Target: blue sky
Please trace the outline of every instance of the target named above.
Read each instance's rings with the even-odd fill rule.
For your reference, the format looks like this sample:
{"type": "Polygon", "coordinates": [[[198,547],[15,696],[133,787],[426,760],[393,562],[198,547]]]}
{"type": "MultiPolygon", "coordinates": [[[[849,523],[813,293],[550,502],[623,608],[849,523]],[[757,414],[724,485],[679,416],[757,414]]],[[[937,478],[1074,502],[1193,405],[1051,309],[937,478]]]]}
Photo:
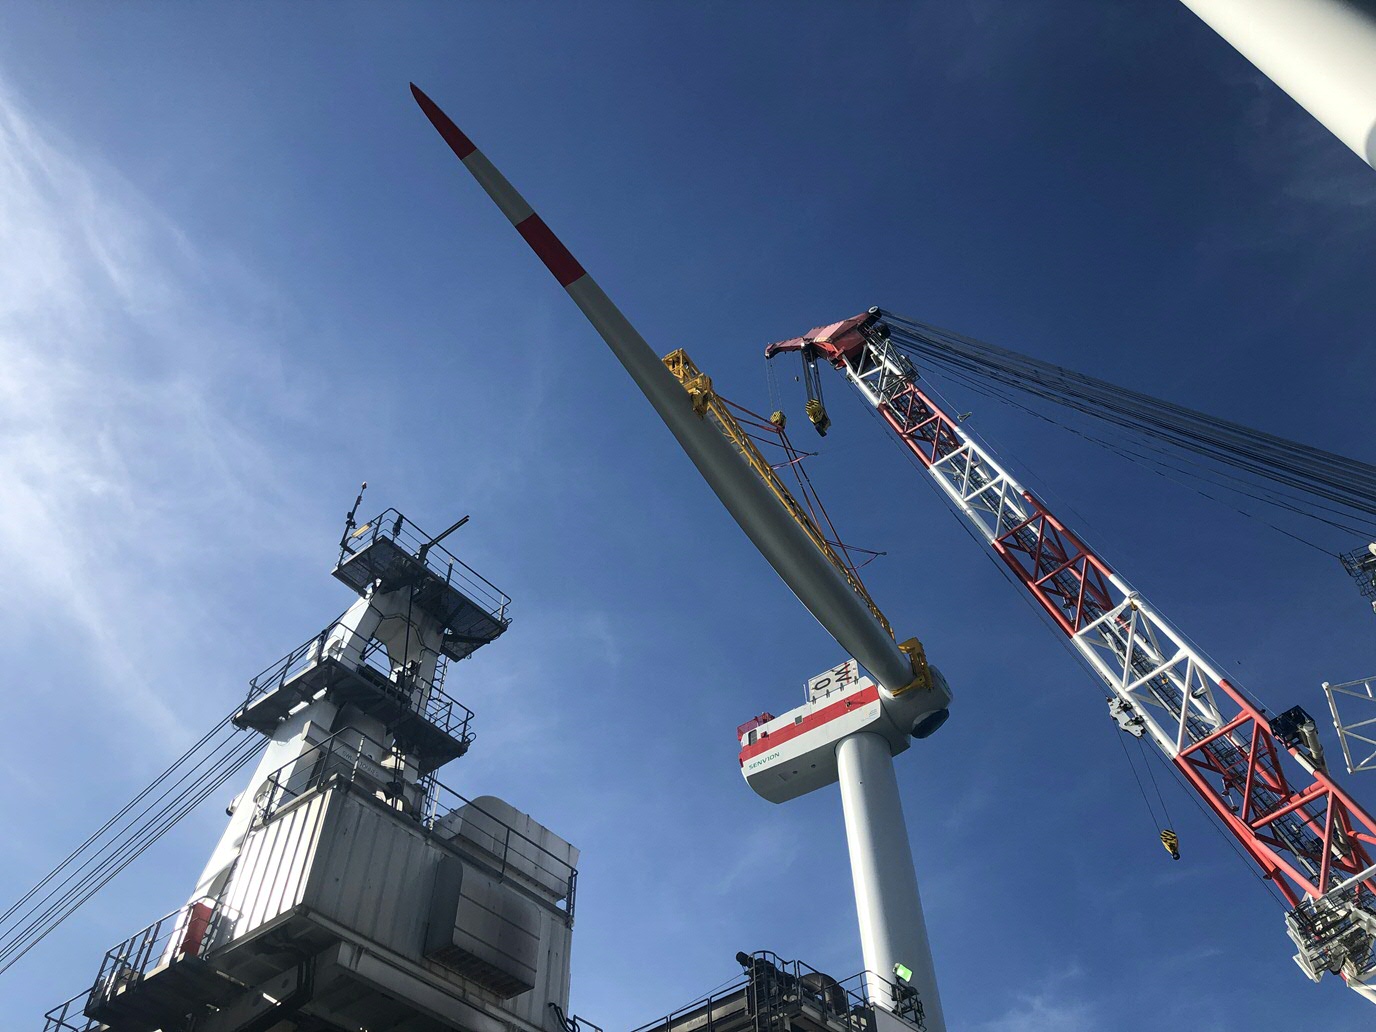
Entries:
{"type": "MultiPolygon", "coordinates": [[[[766,406],[762,345],[877,304],[1269,430],[1372,461],[1370,278],[1376,267],[1376,176],[1174,1],[954,4],[6,5],[0,17],[0,554],[6,576],[1,817],[0,896],[15,897],[240,698],[247,680],[344,608],[346,592],[327,575],[343,512],[366,477],[371,507],[396,506],[435,529],[470,512],[455,549],[516,599],[510,635],[450,673],[449,689],[478,713],[478,743],[443,779],[464,793],[501,793],[583,849],[574,967],[574,1010],[612,1030],[642,1024],[733,975],[735,951],[767,947],[844,976],[861,963],[836,794],[771,808],[740,782],[733,727],[759,710],[793,706],[803,680],[841,657],[731,523],[570,303],[444,149],[405,89],[419,82],[507,173],[657,348],[685,347],[733,400],[766,406]]],[[[1185,859],[1165,857],[1093,684],[834,378],[827,384],[835,426],[812,470],[847,538],[890,554],[867,570],[871,590],[902,634],[918,633],[958,694],[951,723],[898,765],[950,1025],[975,1032],[1367,1027],[1371,1009],[1334,981],[1311,987],[1291,965],[1280,909],[1177,788],[1167,796],[1185,859]]],[[[1371,674],[1371,616],[1333,560],[1084,443],[952,386],[947,392],[1004,459],[1183,630],[1272,707],[1324,708],[1319,684],[1371,674]]],[[[209,805],[0,981],[0,1016],[16,1029],[85,986],[105,948],[182,902],[224,819],[209,805]]]]}

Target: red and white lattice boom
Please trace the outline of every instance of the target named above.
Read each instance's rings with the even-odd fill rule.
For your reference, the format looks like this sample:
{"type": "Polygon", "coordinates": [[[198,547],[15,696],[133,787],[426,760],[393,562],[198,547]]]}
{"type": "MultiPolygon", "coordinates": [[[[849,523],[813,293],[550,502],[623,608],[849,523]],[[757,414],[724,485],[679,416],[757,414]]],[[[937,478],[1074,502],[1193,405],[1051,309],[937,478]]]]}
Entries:
{"type": "Polygon", "coordinates": [[[1280,740],[1263,714],[1139,594],[973,440],[920,388],[918,371],[893,341],[878,309],[769,346],[767,356],[797,350],[829,360],[856,387],[932,477],[940,490],[985,540],[1107,686],[1114,718],[1129,732],[1151,739],[1289,903],[1288,930],[1299,950],[1295,961],[1316,982],[1326,970],[1343,976],[1352,988],[1376,1002],[1376,907],[1376,823],[1301,750],[1280,740]]]}

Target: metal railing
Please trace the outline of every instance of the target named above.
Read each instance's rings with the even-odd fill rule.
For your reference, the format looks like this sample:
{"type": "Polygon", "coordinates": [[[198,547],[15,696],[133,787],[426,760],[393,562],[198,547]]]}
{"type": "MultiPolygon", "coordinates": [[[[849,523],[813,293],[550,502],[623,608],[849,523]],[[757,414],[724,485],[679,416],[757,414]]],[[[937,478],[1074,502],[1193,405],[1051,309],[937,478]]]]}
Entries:
{"type": "Polygon", "coordinates": [[[568,1032],[605,1032],[601,1027],[577,1015],[568,1015],[556,1002],[550,1002],[549,1006],[558,1024],[568,1032]]]}
{"type": "Polygon", "coordinates": [[[339,562],[340,566],[362,548],[382,538],[388,539],[424,564],[427,569],[446,583],[458,587],[499,621],[505,622],[507,609],[511,600],[507,595],[442,546],[431,542],[435,540],[392,507],[350,532],[342,541],[339,562]]]}
{"type": "MultiPolygon", "coordinates": [[[[356,670],[370,685],[387,694],[450,736],[467,743],[476,737],[470,728],[473,712],[443,691],[442,685],[448,660],[442,655],[437,658],[434,677],[430,679],[411,673],[395,671],[384,645],[376,640],[369,640],[363,648],[356,670]]],[[[350,629],[342,628],[342,619],[335,621],[251,679],[248,694],[243,705],[245,709],[257,699],[280,688],[326,658],[343,659],[344,649],[331,645],[331,635],[339,628],[347,641],[350,629]]]]}
{"type": "Polygon", "coordinates": [[[487,855],[499,876],[514,875],[533,883],[559,903],[570,925],[573,920],[577,882],[577,869],[570,863],[456,791],[435,780],[427,801],[427,810],[422,822],[430,830],[445,831],[444,823],[462,815],[463,822],[453,838],[487,855]]]}
{"type": "Polygon", "coordinates": [[[85,991],[44,1014],[45,1022],[43,1032],[94,1032],[102,1027],[100,1022],[86,1015],[84,1009],[90,997],[90,991],[85,991]]]}
{"type": "Polygon", "coordinates": [[[392,802],[402,800],[402,770],[385,763],[393,754],[389,748],[353,729],[344,729],[332,735],[274,771],[265,779],[255,798],[256,811],[251,827],[258,827],[270,821],[282,807],[333,779],[360,787],[369,794],[377,794],[392,802]]]}
{"type": "Polygon", "coordinates": [[[715,1032],[718,1024],[728,1024],[724,1021],[719,1022],[714,1019],[718,1006],[730,997],[747,989],[752,981],[747,976],[741,980],[733,981],[725,987],[707,995],[636,1028],[632,1032],[661,1032],[670,1032],[677,1023],[686,1019],[700,1011],[705,1011],[705,1019],[694,1022],[694,1028],[704,1032],[715,1032]]]}
{"type": "Polygon", "coordinates": [[[89,996],[87,1011],[161,969],[184,960],[204,957],[214,945],[220,923],[221,911],[215,898],[203,897],[175,910],[107,951],[89,996]]]}
{"type": "Polygon", "coordinates": [[[925,1015],[919,992],[907,984],[890,981],[866,971],[862,971],[838,982],[850,997],[864,999],[881,1006],[925,1032],[925,1015]]]}
{"type": "Polygon", "coordinates": [[[794,1025],[790,1019],[804,1008],[813,1010],[826,1024],[856,1032],[875,1032],[874,1006],[882,1006],[921,1031],[926,1029],[923,1011],[917,991],[905,985],[896,984],[863,971],[839,981],[799,961],[784,959],[771,951],[757,951],[752,954],[738,953],[737,960],[746,969],[744,978],[642,1026],[633,1032],[672,1032],[679,1022],[697,1032],[714,1032],[719,1027],[735,1032],[743,1027],[758,1032],[787,1032],[794,1025]],[[721,1012],[731,998],[744,992],[743,1006],[721,1012]]]}
{"type": "MultiPolygon", "coordinates": [[[[412,816],[425,829],[445,841],[474,854],[500,877],[514,876],[535,884],[552,898],[572,923],[578,871],[574,866],[468,798],[429,777],[423,782],[424,803],[412,816]]],[[[389,749],[356,731],[346,729],[331,736],[268,776],[256,799],[255,827],[269,821],[284,805],[333,779],[354,785],[391,803],[404,799],[399,770],[386,765],[389,749]]]]}
{"type": "Polygon", "coordinates": [[[840,982],[800,961],[784,959],[770,951],[758,951],[749,956],[751,1006],[756,1032],[777,1032],[791,1027],[785,1017],[797,1008],[808,1005],[821,1013],[822,1019],[861,1032],[871,1032],[874,1020],[869,1012],[870,1001],[864,990],[863,973],[840,982]]]}

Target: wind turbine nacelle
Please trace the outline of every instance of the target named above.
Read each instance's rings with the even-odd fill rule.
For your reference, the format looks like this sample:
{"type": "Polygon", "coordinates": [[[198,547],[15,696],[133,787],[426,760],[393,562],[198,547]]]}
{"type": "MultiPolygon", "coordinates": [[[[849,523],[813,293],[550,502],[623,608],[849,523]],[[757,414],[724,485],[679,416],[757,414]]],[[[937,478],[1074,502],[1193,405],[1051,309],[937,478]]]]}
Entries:
{"type": "Polygon", "coordinates": [[[894,756],[908,749],[912,737],[926,737],[944,723],[951,696],[946,680],[932,667],[933,688],[896,697],[882,690],[871,678],[859,674],[858,664],[852,659],[810,680],[807,703],[778,717],[766,713],[738,727],[741,771],[748,785],[761,797],[773,803],[786,802],[838,781],[836,746],[843,739],[857,733],[874,733],[886,740],[894,756]]]}

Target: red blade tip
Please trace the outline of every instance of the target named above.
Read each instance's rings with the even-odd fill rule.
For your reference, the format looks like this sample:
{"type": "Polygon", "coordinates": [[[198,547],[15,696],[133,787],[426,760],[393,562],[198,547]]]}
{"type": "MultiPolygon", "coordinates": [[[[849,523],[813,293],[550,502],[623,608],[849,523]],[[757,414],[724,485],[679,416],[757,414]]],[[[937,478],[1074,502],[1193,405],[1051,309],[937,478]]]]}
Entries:
{"type": "Polygon", "coordinates": [[[425,114],[459,159],[463,160],[477,149],[471,141],[439,107],[415,84],[411,83],[410,88],[414,98],[425,114]]]}

